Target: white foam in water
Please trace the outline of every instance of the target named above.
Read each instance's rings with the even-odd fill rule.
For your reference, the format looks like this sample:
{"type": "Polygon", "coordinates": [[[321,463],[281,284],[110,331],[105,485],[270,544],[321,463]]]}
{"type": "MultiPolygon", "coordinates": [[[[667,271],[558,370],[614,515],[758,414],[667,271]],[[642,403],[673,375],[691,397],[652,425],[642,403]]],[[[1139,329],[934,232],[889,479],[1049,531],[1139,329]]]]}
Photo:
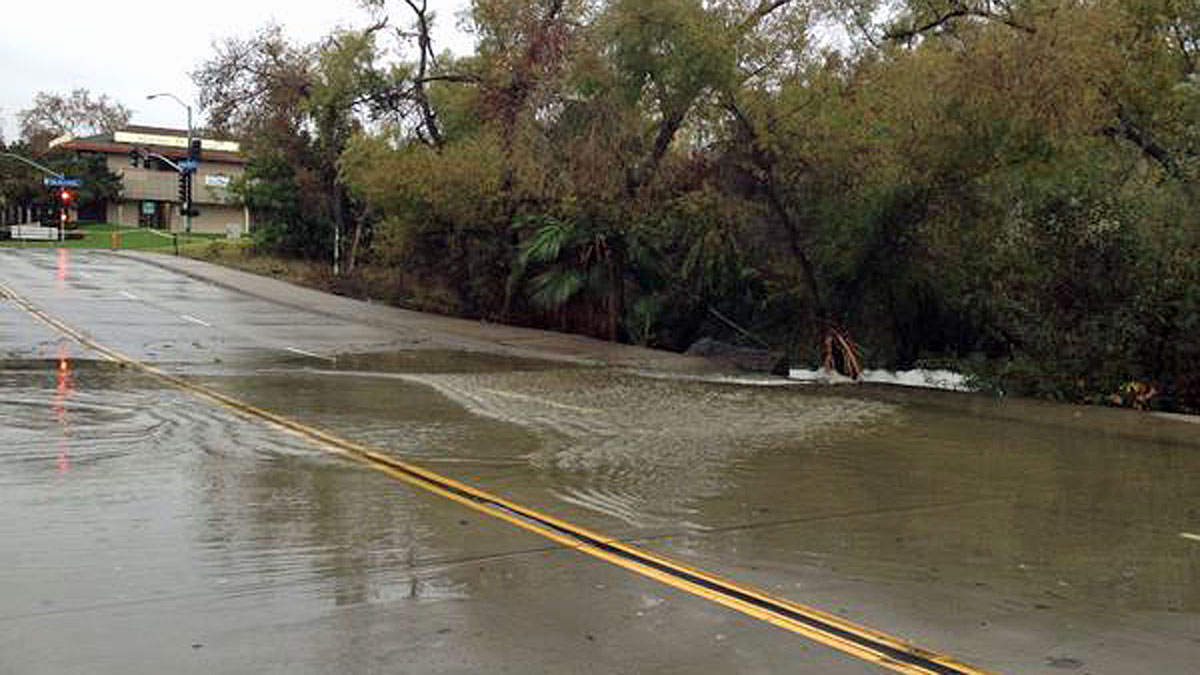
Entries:
{"type": "MultiPolygon", "coordinates": [[[[947,370],[914,369],[905,371],[865,370],[860,382],[955,391],[973,391],[967,384],[967,378],[962,374],[947,370]]],[[[824,369],[815,370],[809,369],[790,369],[789,379],[808,383],[831,384],[850,384],[856,381],[835,372],[824,369]]]]}
{"type": "Polygon", "coordinates": [[[804,383],[774,375],[724,375],[720,374],[712,375],[694,375],[682,373],[660,372],[645,370],[630,370],[626,371],[643,378],[662,380],[672,380],[713,384],[723,384],[762,387],[795,386],[804,383]]]}

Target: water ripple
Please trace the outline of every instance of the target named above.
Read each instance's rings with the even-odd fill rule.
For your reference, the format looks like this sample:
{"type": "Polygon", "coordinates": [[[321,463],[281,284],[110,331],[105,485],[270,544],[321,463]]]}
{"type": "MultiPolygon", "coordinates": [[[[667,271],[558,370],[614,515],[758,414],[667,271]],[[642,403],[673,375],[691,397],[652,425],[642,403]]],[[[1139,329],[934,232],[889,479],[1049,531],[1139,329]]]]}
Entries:
{"type": "Polygon", "coordinates": [[[480,415],[536,429],[544,439],[543,446],[526,457],[536,468],[555,475],[555,494],[564,501],[601,512],[635,526],[686,525],[699,500],[716,496],[728,489],[740,463],[757,454],[803,444],[814,445],[870,430],[897,413],[893,404],[792,391],[681,380],[651,379],[623,373],[572,370],[461,375],[420,375],[421,380],[480,415]]]}
{"type": "Polygon", "coordinates": [[[1,421],[0,467],[9,467],[3,480],[22,481],[21,474],[41,474],[55,466],[58,471],[147,456],[161,458],[194,451],[250,457],[297,453],[312,454],[312,449],[302,441],[276,433],[210,405],[200,404],[187,394],[159,387],[149,380],[124,373],[115,378],[115,366],[86,362],[44,361],[10,365],[0,372],[0,417],[1,421]]]}

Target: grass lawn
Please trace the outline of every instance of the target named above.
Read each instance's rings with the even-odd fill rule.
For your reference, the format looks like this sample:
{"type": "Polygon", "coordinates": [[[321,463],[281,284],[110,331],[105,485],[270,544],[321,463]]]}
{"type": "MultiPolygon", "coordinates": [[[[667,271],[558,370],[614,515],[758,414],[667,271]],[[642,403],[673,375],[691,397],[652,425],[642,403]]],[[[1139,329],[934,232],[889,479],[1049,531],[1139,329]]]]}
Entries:
{"type": "MultiPolygon", "coordinates": [[[[81,231],[84,235],[82,239],[68,239],[62,242],[6,240],[0,240],[0,247],[15,248],[60,248],[105,249],[113,248],[112,234],[117,231],[120,235],[119,249],[148,249],[171,248],[175,245],[173,234],[148,229],[104,224],[88,224],[80,226],[77,232],[81,231]]],[[[194,233],[190,235],[179,234],[178,242],[181,247],[189,244],[224,239],[224,234],[202,234],[194,233]]]]}

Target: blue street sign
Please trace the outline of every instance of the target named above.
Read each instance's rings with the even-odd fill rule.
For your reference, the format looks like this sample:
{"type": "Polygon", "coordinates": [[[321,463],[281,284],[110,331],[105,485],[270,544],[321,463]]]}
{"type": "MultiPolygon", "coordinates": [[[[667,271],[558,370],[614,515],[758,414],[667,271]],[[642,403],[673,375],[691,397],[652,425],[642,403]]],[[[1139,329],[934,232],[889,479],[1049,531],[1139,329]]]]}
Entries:
{"type": "Polygon", "coordinates": [[[62,178],[46,177],[44,180],[44,185],[51,187],[81,187],[83,183],[82,179],[72,178],[62,178]]]}
{"type": "Polygon", "coordinates": [[[198,161],[194,160],[183,160],[178,162],[178,166],[185,170],[192,171],[198,168],[198,161]]]}

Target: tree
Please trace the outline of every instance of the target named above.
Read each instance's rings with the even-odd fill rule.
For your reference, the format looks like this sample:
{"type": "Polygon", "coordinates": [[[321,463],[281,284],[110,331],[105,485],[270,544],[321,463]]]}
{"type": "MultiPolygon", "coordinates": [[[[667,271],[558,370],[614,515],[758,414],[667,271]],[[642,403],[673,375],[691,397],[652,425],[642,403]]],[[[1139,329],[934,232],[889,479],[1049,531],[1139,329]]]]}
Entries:
{"type": "Polygon", "coordinates": [[[66,95],[43,92],[36,93],[32,106],[19,112],[17,116],[21,139],[40,151],[54,138],[63,134],[90,135],[114,131],[127,124],[130,118],[130,110],[118,102],[111,100],[106,94],[95,97],[85,88],[79,88],[66,95]]]}
{"type": "Polygon", "coordinates": [[[474,0],[463,19],[478,39],[474,55],[439,54],[430,40],[436,15],[425,0],[369,0],[374,26],[302,47],[271,37],[224,52],[212,88],[255,136],[252,164],[257,202],[323,251],[328,233],[350,231],[370,264],[389,268],[399,287],[423,306],[677,348],[705,336],[770,343],[854,372],[861,357],[879,366],[911,367],[925,360],[957,359],[1000,388],[1076,400],[1110,400],[1114,392],[1157,392],[1175,408],[1200,406],[1199,339],[1200,257],[1200,9],[1176,0],[1099,0],[1069,4],[1044,0],[661,0],[474,0]],[[813,41],[831,21],[851,27],[844,42],[813,41]]]}
{"type": "Polygon", "coordinates": [[[247,39],[227,39],[217,45],[216,54],[192,75],[200,91],[200,102],[213,128],[242,137],[250,161],[248,175],[255,177],[237,186],[244,199],[266,222],[261,243],[285,253],[318,256],[330,249],[330,238],[336,240],[340,258],[341,236],[352,230],[349,265],[353,269],[362,237],[362,219],[339,179],[337,162],[348,140],[359,127],[356,109],[369,103],[381,88],[379,75],[371,70],[374,63],[374,33],[384,26],[379,24],[360,32],[338,31],[316,45],[298,45],[289,40],[278,26],[267,26],[247,39]]]}
{"type": "Polygon", "coordinates": [[[289,141],[302,130],[304,122],[301,103],[310,84],[315,60],[314,49],[291,43],[278,25],[267,25],[248,38],[228,38],[214,44],[214,55],[193,72],[192,78],[199,90],[199,103],[214,130],[242,135],[252,147],[256,143],[272,145],[280,141],[289,141]]]}

